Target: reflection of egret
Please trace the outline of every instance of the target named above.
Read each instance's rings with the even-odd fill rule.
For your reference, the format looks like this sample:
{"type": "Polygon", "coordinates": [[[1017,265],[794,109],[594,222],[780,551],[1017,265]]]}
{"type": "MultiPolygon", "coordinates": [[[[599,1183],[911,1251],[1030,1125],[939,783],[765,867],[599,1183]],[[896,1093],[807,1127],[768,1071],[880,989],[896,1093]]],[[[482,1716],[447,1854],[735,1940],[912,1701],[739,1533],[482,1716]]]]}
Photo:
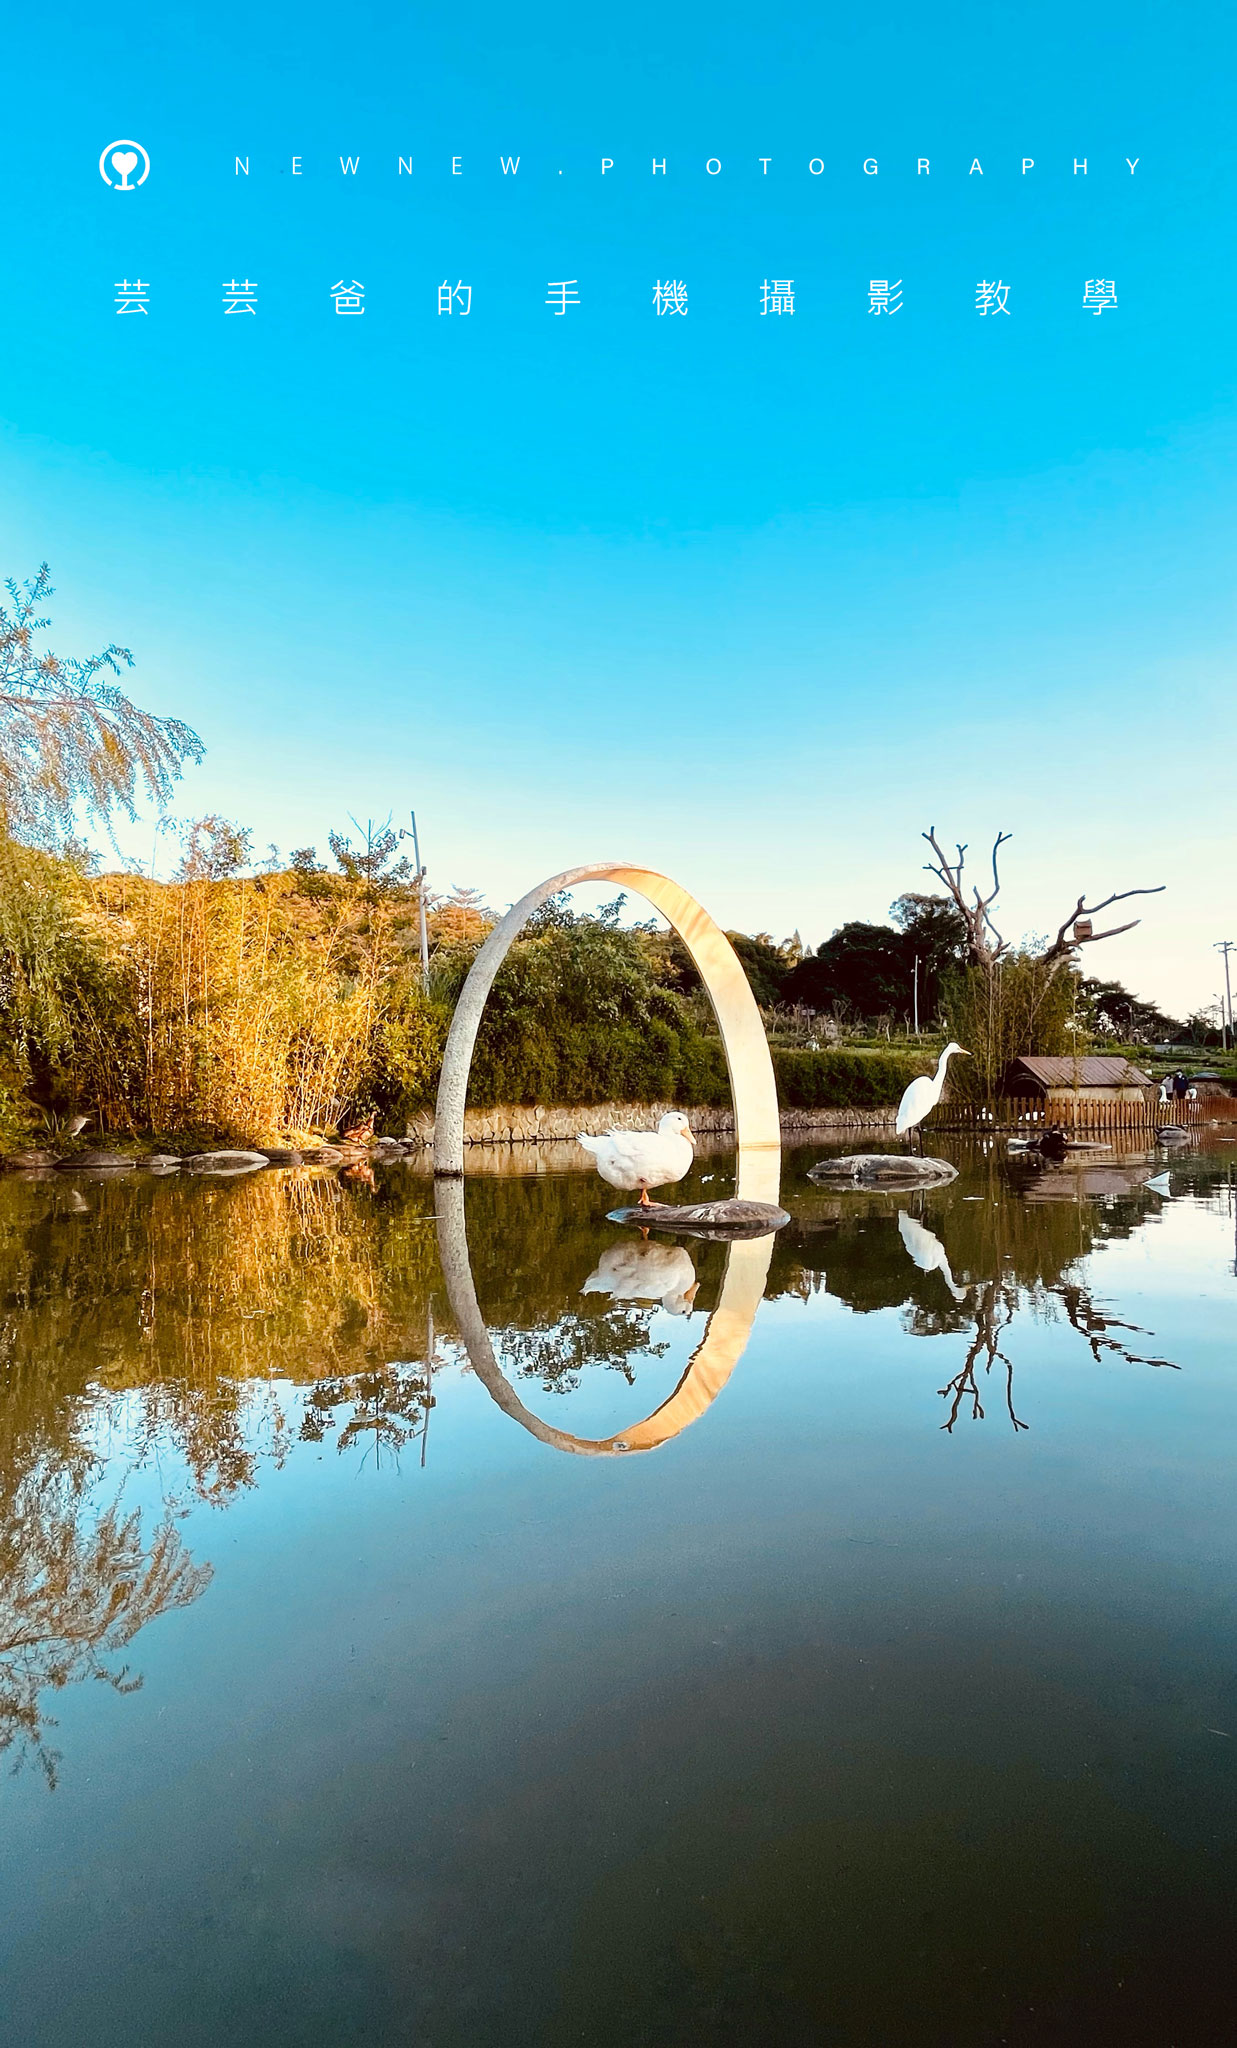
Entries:
{"type": "MultiPolygon", "coordinates": [[[[745,1349],[763,1294],[774,1241],[773,1235],[731,1241],[718,1303],[708,1318],[703,1337],[674,1392],[652,1415],[606,1439],[582,1439],[545,1422],[525,1406],[499,1367],[477,1299],[470,1265],[465,1227],[464,1182],[461,1178],[439,1180],[436,1191],[437,1231],[443,1274],[452,1311],[474,1372],[503,1411],[541,1441],[557,1449],[584,1455],[609,1455],[657,1448],[693,1422],[717,1397],[745,1349]]],[[[761,1193],[767,1192],[770,1180],[767,1162],[762,1162],[761,1193]]]]}
{"type": "Polygon", "coordinates": [[[925,1274],[940,1273],[955,1300],[959,1302],[965,1300],[967,1289],[956,1286],[945,1247],[941,1240],[923,1224],[903,1209],[898,1215],[898,1228],[908,1254],[916,1266],[925,1274]]]}
{"type": "Polygon", "coordinates": [[[607,1247],[581,1289],[582,1294],[603,1293],[616,1299],[659,1303],[668,1313],[679,1316],[689,1315],[699,1285],[691,1257],[682,1246],[622,1240],[607,1247]]]}
{"type": "Polygon", "coordinates": [[[949,1060],[954,1053],[969,1057],[964,1048],[951,1041],[941,1052],[934,1076],[919,1076],[908,1085],[899,1104],[896,1121],[896,1133],[900,1136],[919,1126],[940,1101],[949,1060]]]}

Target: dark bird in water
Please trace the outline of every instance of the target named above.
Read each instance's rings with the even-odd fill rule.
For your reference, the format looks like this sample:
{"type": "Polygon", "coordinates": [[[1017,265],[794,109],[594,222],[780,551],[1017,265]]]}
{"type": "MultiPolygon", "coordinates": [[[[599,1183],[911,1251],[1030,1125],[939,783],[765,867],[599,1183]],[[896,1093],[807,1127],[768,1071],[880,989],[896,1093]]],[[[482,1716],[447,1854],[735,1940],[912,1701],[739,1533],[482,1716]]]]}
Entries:
{"type": "Polygon", "coordinates": [[[1070,1148],[1064,1130],[1059,1126],[1052,1126],[1041,1135],[1038,1141],[1038,1149],[1043,1157],[1055,1160],[1064,1160],[1070,1148]]]}

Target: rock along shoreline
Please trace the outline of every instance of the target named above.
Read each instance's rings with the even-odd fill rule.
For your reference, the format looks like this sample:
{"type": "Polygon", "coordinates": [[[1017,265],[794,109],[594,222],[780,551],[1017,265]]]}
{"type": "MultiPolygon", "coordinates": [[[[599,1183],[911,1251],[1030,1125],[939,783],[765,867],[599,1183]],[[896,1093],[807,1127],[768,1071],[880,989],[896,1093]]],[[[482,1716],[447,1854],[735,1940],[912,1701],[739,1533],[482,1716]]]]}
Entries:
{"type": "MultiPolygon", "coordinates": [[[[346,1166],[369,1160],[378,1163],[427,1152],[433,1145],[434,1117],[428,1112],[409,1119],[404,1136],[381,1136],[365,1143],[325,1142],[293,1146],[222,1147],[197,1153],[123,1151],[98,1148],[68,1153],[37,1147],[19,1148],[0,1156],[0,1172],[79,1171],[102,1175],[142,1169],[164,1174],[239,1175],[271,1167],[346,1166]]],[[[505,1147],[573,1140],[580,1131],[651,1128],[673,1104],[606,1103],[595,1105],[550,1108],[507,1106],[466,1111],[465,1143],[470,1146],[505,1147]]],[[[783,1135],[893,1128],[896,1110],[892,1107],[860,1109],[783,1110],[780,1121],[783,1135]]],[[[688,1109],[693,1130],[701,1136],[728,1136],[734,1133],[734,1113],[727,1108],[688,1109]]]]}

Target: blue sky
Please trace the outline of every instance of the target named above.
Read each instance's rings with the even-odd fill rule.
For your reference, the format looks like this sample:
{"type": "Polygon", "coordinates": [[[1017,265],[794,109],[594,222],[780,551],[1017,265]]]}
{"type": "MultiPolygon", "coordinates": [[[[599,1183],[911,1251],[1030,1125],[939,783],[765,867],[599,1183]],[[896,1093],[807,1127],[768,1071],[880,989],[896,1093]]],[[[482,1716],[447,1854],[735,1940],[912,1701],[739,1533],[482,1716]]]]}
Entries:
{"type": "Polygon", "coordinates": [[[10,27],[9,195],[10,299],[0,343],[0,567],[21,575],[50,558],[58,587],[54,646],[78,650],[113,637],[133,647],[140,700],[193,722],[210,749],[180,793],[181,815],[221,809],[285,848],[416,803],[435,881],[474,883],[499,904],[558,867],[615,855],[667,868],[727,923],[822,938],[846,916],[883,916],[894,893],[920,882],[923,826],[980,844],[1012,828],[1006,895],[1011,930],[1056,925],[1079,891],[1167,881],[1141,929],[1090,960],[1179,1008],[1209,999],[1217,984],[1212,939],[1237,936],[1232,899],[1234,420],[1230,21],[1219,7],[879,8],[866,13],[723,5],[582,21],[579,9],[84,9],[10,27]],[[105,142],[141,140],[154,168],[136,195],[109,192],[95,168],[105,142]],[[221,285],[234,276],[257,281],[258,317],[224,317],[221,285]],[[656,318],[651,288],[665,276],[687,284],[688,317],[656,318]],[[763,279],[795,279],[794,317],[759,316],[763,279]],[[1084,279],[1113,277],[1119,308],[1096,319],[1081,308],[1084,279]],[[149,281],[150,315],[117,317],[115,279],[149,281]],[[898,317],[867,314],[870,278],[903,279],[898,317]],[[336,317],[329,289],[338,277],[366,285],[364,317],[336,317]],[[979,278],[1010,284],[1008,318],[975,314],[979,278]],[[436,314],[442,278],[472,284],[469,318],[436,314]],[[581,302],[560,320],[543,303],[555,278],[576,278],[581,302]]]}

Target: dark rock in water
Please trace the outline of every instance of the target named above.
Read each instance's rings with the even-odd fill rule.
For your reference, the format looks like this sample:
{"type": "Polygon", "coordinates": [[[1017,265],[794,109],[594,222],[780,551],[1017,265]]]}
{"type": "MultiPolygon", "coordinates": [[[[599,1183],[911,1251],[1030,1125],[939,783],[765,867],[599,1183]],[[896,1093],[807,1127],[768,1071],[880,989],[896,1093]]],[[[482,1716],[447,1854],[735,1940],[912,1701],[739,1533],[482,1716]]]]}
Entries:
{"type": "Polygon", "coordinates": [[[808,1177],[816,1182],[839,1187],[908,1189],[916,1187],[947,1184],[957,1178],[957,1169],[947,1161],[910,1154],[889,1153],[873,1155],[862,1154],[818,1161],[808,1172],[808,1177]]]}
{"type": "Polygon", "coordinates": [[[60,1163],[56,1155],[48,1151],[36,1149],[22,1149],[4,1156],[3,1164],[6,1169],[30,1169],[56,1166],[60,1163]]]}
{"type": "Polygon", "coordinates": [[[652,1202],[609,1212],[609,1220],[671,1230],[693,1235],[717,1237],[743,1237],[763,1235],[781,1228],[791,1220],[788,1212],[775,1205],[733,1198],[688,1205],[674,1205],[652,1202]]]}
{"type": "Polygon", "coordinates": [[[1156,1142],[1162,1146],[1189,1144],[1192,1139],[1192,1133],[1189,1127],[1178,1125],[1166,1125],[1156,1128],[1156,1142]]]}
{"type": "Polygon", "coordinates": [[[266,1155],[260,1152],[243,1150],[222,1150],[189,1156],[182,1162],[187,1170],[194,1173],[220,1175],[243,1173],[267,1167],[268,1163],[266,1155]]]}
{"type": "Polygon", "coordinates": [[[57,1159],[56,1164],[62,1170],[86,1169],[91,1170],[132,1170],[136,1163],[134,1156],[99,1150],[91,1150],[66,1158],[57,1159]]]}
{"type": "Polygon", "coordinates": [[[179,1169],[181,1162],[180,1155],[163,1154],[157,1153],[145,1157],[139,1163],[149,1170],[157,1171],[169,1169],[179,1169]]]}
{"type": "Polygon", "coordinates": [[[330,1165],[338,1165],[348,1156],[344,1150],[333,1145],[323,1145],[319,1147],[307,1148],[302,1151],[301,1158],[303,1164],[330,1165]]]}
{"type": "Polygon", "coordinates": [[[303,1164],[303,1154],[297,1148],[266,1148],[264,1155],[269,1165],[283,1167],[303,1164]]]}

